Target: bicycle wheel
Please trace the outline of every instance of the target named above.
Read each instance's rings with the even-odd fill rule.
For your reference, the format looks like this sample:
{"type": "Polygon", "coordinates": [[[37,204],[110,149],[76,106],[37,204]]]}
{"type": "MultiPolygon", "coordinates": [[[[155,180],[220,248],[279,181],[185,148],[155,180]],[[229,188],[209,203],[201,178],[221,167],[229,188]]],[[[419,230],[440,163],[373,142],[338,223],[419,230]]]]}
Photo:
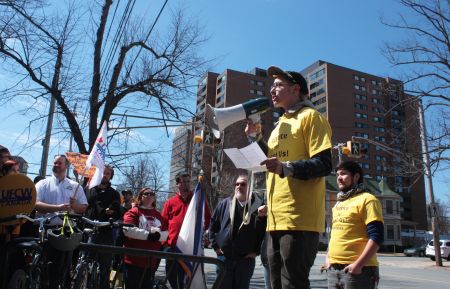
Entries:
{"type": "Polygon", "coordinates": [[[6,288],[9,289],[27,289],[27,276],[26,272],[22,269],[17,269],[11,276],[11,278],[10,278],[6,288]]]}
{"type": "Polygon", "coordinates": [[[84,289],[88,287],[89,275],[89,271],[88,264],[83,262],[83,263],[77,265],[77,267],[75,270],[74,280],[73,282],[72,289],[84,289]]]}

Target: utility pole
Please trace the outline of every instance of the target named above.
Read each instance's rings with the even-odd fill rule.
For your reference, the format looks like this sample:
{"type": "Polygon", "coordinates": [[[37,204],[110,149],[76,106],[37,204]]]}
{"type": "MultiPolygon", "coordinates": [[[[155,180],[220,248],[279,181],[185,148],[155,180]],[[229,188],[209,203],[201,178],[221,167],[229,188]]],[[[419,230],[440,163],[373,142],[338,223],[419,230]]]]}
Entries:
{"type": "Polygon", "coordinates": [[[43,146],[43,150],[41,160],[41,165],[39,173],[40,176],[45,177],[46,173],[48,158],[50,144],[52,127],[55,108],[55,99],[52,95],[51,98],[48,117],[45,137],[42,143],[43,146]]]}
{"type": "Polygon", "coordinates": [[[436,265],[441,267],[443,266],[440,252],[439,239],[439,229],[437,219],[437,208],[434,200],[434,196],[430,165],[427,142],[426,137],[426,132],[422,102],[419,100],[419,118],[420,126],[421,138],[423,153],[423,159],[426,177],[427,177],[427,181],[429,198],[430,202],[429,207],[429,213],[431,217],[431,222],[433,235],[433,239],[435,254],[435,259],[436,265]]]}

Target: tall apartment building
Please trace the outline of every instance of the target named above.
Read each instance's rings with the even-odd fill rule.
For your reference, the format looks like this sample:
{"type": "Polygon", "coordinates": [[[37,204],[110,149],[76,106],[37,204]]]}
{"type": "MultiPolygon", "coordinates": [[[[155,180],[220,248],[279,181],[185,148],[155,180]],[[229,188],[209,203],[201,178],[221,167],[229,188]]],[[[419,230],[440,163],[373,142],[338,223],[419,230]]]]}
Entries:
{"type": "MultiPolygon", "coordinates": [[[[198,89],[195,134],[199,135],[204,128],[203,126],[205,118],[205,107],[207,103],[218,109],[240,104],[252,98],[265,97],[269,97],[270,86],[272,82],[271,78],[267,77],[265,70],[256,68],[248,72],[241,72],[228,69],[219,74],[209,73],[200,81],[198,89]]],[[[249,144],[244,131],[246,122],[243,119],[227,127],[223,133],[221,144],[213,147],[201,144],[193,144],[193,173],[195,174],[202,170],[204,174],[206,190],[212,206],[213,206],[222,198],[230,195],[234,190],[233,185],[238,174],[244,172],[235,168],[235,167],[224,153],[222,149],[234,147],[241,148],[249,144]]],[[[263,132],[264,130],[266,138],[273,127],[273,119],[278,117],[279,114],[272,110],[262,115],[263,132]]]]}
{"type": "MultiPolygon", "coordinates": [[[[417,173],[417,169],[409,157],[421,160],[421,149],[416,100],[404,101],[409,98],[403,91],[403,83],[394,79],[381,77],[339,66],[320,60],[301,71],[309,83],[310,98],[318,110],[328,118],[333,130],[332,144],[343,143],[356,136],[366,140],[360,142],[368,150],[367,154],[358,160],[368,176],[377,181],[386,180],[389,186],[403,197],[401,210],[403,227],[427,228],[424,181],[422,173],[417,173]],[[391,148],[391,152],[386,152],[385,147],[391,148]]],[[[255,68],[249,72],[241,72],[228,69],[219,74],[210,72],[199,82],[196,102],[197,106],[194,134],[198,136],[203,128],[206,104],[219,108],[232,106],[256,97],[270,97],[270,86],[273,80],[267,76],[265,69],[255,68]]],[[[195,177],[203,169],[207,192],[213,207],[219,198],[229,195],[233,189],[232,185],[238,172],[228,158],[222,153],[223,148],[242,147],[248,144],[244,131],[245,121],[238,121],[225,129],[221,145],[213,147],[200,144],[192,144],[192,173],[195,177]]],[[[266,140],[280,114],[277,110],[273,109],[263,115],[263,131],[266,140]]],[[[338,153],[333,149],[333,166],[338,163],[338,153]]],[[[415,161],[416,166],[421,161],[415,161]]]]}
{"type": "Polygon", "coordinates": [[[172,152],[170,169],[169,190],[169,196],[170,198],[177,190],[175,179],[176,175],[184,172],[191,173],[192,154],[192,140],[193,136],[192,131],[192,125],[190,124],[185,125],[187,126],[179,127],[175,130],[174,137],[172,144],[172,152]]]}
{"type": "MultiPolygon", "coordinates": [[[[403,92],[403,83],[391,78],[385,78],[343,67],[319,60],[302,71],[309,84],[311,100],[318,110],[326,116],[333,129],[333,144],[343,143],[349,140],[354,136],[361,138],[359,142],[367,149],[367,154],[358,160],[367,175],[378,181],[382,179],[387,180],[388,185],[403,197],[401,212],[403,221],[402,227],[415,227],[421,229],[427,229],[427,223],[424,179],[419,167],[421,160],[421,149],[418,110],[418,102],[403,92]]],[[[338,161],[336,152],[334,152],[333,165],[338,161]]]]}

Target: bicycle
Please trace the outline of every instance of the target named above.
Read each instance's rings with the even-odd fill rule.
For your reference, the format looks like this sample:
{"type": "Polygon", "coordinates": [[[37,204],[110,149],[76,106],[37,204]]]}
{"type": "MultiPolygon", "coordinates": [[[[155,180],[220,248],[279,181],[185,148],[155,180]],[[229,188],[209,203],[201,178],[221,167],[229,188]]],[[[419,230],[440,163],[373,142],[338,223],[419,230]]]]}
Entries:
{"type": "MultiPolygon", "coordinates": [[[[73,280],[72,289],[95,289],[100,288],[100,265],[96,258],[96,254],[91,254],[85,251],[81,251],[76,265],[74,271],[74,275],[73,280]]],[[[94,220],[91,220],[85,217],[81,217],[80,220],[85,223],[90,225],[94,228],[84,228],[83,232],[85,239],[87,236],[87,243],[92,243],[93,236],[98,233],[99,228],[104,227],[117,227],[121,228],[124,226],[134,226],[132,225],[126,224],[119,222],[115,222],[111,221],[107,222],[102,222],[94,220]]]]}
{"type": "Polygon", "coordinates": [[[50,223],[51,218],[47,218],[43,217],[34,219],[26,215],[18,215],[0,219],[0,223],[15,220],[25,219],[35,224],[39,224],[39,238],[16,238],[9,241],[5,246],[5,257],[3,260],[3,267],[6,269],[5,265],[9,265],[10,252],[15,249],[19,249],[23,253],[24,263],[24,267],[16,269],[8,279],[7,269],[1,273],[4,281],[1,285],[1,288],[14,289],[28,288],[33,289],[43,289],[48,288],[49,284],[48,278],[49,266],[52,266],[46,260],[44,254],[44,244],[46,241],[45,235],[46,229],[46,225],[50,223]]]}

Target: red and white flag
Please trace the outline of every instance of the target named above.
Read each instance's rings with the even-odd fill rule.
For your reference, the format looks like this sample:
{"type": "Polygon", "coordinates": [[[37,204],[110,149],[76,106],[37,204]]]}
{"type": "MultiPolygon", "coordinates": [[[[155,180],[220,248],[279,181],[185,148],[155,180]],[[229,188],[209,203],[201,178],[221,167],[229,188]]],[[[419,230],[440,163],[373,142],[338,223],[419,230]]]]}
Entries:
{"type": "Polygon", "coordinates": [[[96,168],[95,172],[89,183],[89,189],[96,186],[100,184],[102,179],[105,165],[105,159],[107,143],[107,125],[106,120],[102,126],[93,148],[86,161],[86,167],[87,171],[93,164],[96,168]]]}

